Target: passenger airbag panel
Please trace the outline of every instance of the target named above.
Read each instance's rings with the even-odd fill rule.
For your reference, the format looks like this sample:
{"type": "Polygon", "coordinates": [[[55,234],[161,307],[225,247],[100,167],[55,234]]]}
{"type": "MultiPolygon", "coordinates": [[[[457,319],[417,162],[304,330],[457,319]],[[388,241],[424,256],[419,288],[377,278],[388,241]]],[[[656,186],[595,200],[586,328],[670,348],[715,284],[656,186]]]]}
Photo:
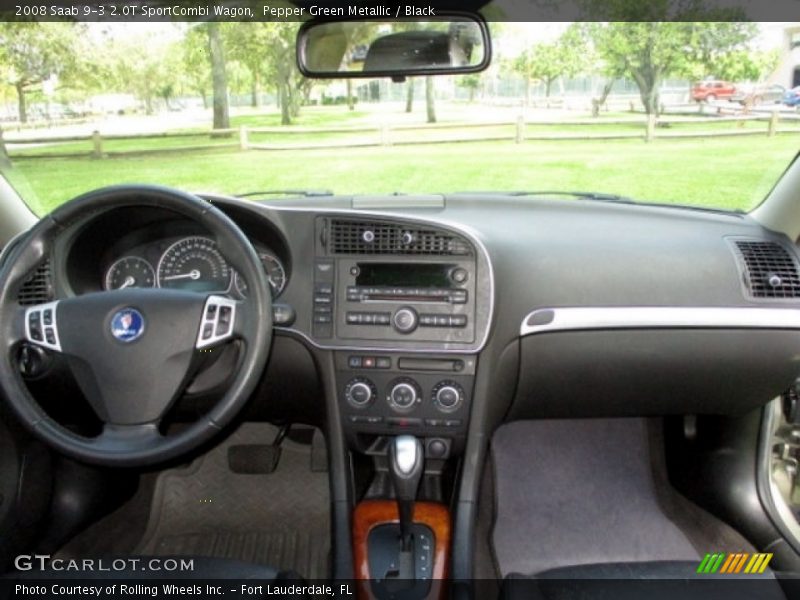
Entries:
{"type": "Polygon", "coordinates": [[[800,332],[788,330],[675,329],[639,329],[633,330],[571,331],[529,335],[521,339],[520,378],[516,397],[509,413],[509,420],[542,417],[625,416],[676,414],[740,414],[767,402],[785,390],[800,373],[800,332]]]}

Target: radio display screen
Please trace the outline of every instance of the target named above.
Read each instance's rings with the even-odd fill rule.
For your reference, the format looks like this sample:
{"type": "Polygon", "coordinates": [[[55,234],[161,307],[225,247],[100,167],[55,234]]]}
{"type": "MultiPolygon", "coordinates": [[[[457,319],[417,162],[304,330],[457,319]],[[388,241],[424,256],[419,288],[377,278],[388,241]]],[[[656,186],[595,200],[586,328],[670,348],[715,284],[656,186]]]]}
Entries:
{"type": "Polygon", "coordinates": [[[452,287],[448,274],[455,265],[422,263],[409,264],[405,263],[358,263],[359,272],[355,282],[357,286],[384,286],[434,288],[448,288],[452,287]]]}

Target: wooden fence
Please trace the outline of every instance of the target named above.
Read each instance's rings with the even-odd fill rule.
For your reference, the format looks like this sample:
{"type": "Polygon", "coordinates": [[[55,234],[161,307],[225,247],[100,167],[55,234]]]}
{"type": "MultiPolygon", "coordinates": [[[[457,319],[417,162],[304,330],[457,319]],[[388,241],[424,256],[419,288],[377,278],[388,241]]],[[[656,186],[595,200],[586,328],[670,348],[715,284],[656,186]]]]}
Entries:
{"type": "Polygon", "coordinates": [[[478,123],[453,123],[344,126],[323,128],[303,127],[246,127],[200,131],[168,132],[116,135],[104,135],[97,131],[88,136],[14,137],[3,140],[11,160],[42,158],[92,158],[97,159],[165,153],[176,153],[225,149],[273,151],[307,149],[331,149],[479,141],[549,141],[639,139],[645,140],[748,136],[774,136],[781,133],[800,132],[798,127],[781,127],[788,122],[800,122],[800,114],[787,114],[773,111],[768,113],[756,113],[707,117],[697,116],[673,116],[669,117],[639,116],[627,118],[587,118],[550,121],[519,118],[515,121],[486,121],[478,123]],[[107,143],[118,141],[126,141],[197,138],[198,144],[123,150],[108,149],[107,143]],[[341,136],[346,139],[327,141],[254,141],[254,137],[267,137],[271,135],[286,140],[296,136],[341,136]],[[737,123],[738,127],[725,130],[704,129],[672,130],[675,125],[698,124],[718,124],[726,122],[737,123]],[[87,142],[87,150],[59,152],[52,147],[77,142],[87,142]],[[551,127],[585,126],[598,131],[548,132],[551,127]],[[50,151],[20,153],[16,150],[49,145],[50,151]],[[638,126],[630,131],[602,131],[606,126],[638,126]],[[763,127],[747,127],[748,122],[762,123],[763,127]],[[423,136],[408,135],[419,131],[423,136]]]}

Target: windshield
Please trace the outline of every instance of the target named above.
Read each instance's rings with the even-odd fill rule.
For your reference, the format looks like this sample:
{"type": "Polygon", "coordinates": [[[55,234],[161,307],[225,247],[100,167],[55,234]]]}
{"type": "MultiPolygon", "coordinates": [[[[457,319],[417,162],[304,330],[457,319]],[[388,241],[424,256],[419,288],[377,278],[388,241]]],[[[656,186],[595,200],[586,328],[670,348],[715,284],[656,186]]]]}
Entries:
{"type": "MultiPolygon", "coordinates": [[[[4,174],[38,215],[81,193],[106,185],[130,182],[158,183],[193,191],[276,198],[312,190],[329,190],[337,194],[580,191],[584,198],[622,196],[631,200],[747,211],[760,203],[798,151],[800,60],[795,42],[800,28],[790,23],[490,23],[494,55],[489,69],[477,74],[392,79],[313,80],[302,77],[295,63],[294,42],[299,23],[47,23],[0,23],[0,162],[4,174]]],[[[354,41],[351,58],[365,51],[354,41]]]]}

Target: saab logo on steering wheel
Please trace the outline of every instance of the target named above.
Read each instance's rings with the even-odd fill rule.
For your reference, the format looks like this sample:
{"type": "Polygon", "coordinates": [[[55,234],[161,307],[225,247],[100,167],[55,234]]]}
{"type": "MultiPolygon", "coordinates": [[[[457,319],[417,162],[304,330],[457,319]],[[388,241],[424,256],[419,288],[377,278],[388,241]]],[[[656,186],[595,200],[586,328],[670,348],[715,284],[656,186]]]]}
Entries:
{"type": "Polygon", "coordinates": [[[115,313],[112,318],[110,324],[112,335],[118,340],[122,342],[131,342],[137,339],[143,334],[145,327],[145,322],[141,313],[132,308],[126,308],[115,313]]]}

